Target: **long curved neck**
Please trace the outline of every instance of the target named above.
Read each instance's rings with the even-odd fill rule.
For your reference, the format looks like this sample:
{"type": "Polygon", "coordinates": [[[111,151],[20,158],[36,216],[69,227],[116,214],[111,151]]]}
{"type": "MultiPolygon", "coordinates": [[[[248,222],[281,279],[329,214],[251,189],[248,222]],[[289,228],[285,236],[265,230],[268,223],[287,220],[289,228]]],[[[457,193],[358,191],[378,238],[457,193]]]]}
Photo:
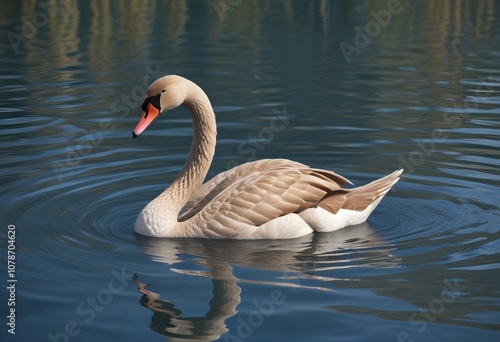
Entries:
{"type": "Polygon", "coordinates": [[[216,139],[217,134],[215,116],[212,106],[207,96],[196,84],[189,82],[187,96],[183,104],[191,112],[193,123],[193,138],[189,154],[184,166],[177,179],[160,196],[169,201],[170,209],[177,215],[182,208],[189,200],[193,194],[201,185],[208,171],[215,153],[216,139]]]}

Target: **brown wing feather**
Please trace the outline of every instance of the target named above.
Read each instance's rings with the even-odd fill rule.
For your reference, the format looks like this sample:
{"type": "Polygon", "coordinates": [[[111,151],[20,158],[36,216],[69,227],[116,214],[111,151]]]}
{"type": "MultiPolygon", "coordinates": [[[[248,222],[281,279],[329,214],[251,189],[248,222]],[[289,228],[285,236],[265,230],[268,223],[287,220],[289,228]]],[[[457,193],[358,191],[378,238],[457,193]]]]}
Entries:
{"type": "Polygon", "coordinates": [[[386,194],[399,179],[399,178],[403,170],[397,170],[397,171],[363,186],[355,188],[349,191],[346,196],[346,200],[342,208],[358,211],[361,211],[367,208],[372,203],[380,197],[386,194]]]}
{"type": "Polygon", "coordinates": [[[337,190],[348,181],[344,178],[332,172],[307,168],[282,168],[265,171],[251,175],[237,182],[233,183],[231,187],[218,195],[207,205],[203,209],[203,215],[207,220],[210,227],[210,221],[214,221],[215,225],[229,225],[231,220],[257,226],[261,225],[275,218],[291,213],[298,213],[308,208],[316,206],[327,194],[337,190]]]}
{"type": "Polygon", "coordinates": [[[346,200],[346,191],[338,191],[326,195],[318,204],[318,207],[324,209],[333,214],[335,214],[343,207],[346,200]]]}
{"type": "Polygon", "coordinates": [[[219,174],[201,186],[183,208],[183,213],[179,217],[179,221],[183,221],[188,219],[196,214],[219,194],[226,189],[232,184],[242,179],[267,170],[287,168],[307,168],[306,165],[286,159],[264,159],[259,161],[250,162],[240,165],[219,174]]]}
{"type": "Polygon", "coordinates": [[[345,189],[329,194],[318,203],[318,206],[330,212],[335,214],[341,209],[347,209],[357,211],[363,211],[371,204],[381,196],[385,195],[398,180],[403,170],[398,170],[382,178],[363,186],[351,189],[345,189]]]}

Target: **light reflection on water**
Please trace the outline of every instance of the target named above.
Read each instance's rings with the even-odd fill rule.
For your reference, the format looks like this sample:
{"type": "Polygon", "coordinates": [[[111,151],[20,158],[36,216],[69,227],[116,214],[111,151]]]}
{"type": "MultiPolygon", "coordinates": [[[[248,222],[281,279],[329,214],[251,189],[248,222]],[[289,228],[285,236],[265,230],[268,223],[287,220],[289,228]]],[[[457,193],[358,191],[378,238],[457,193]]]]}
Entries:
{"type": "MultiPolygon", "coordinates": [[[[386,8],[387,1],[282,3],[245,1],[225,12],[223,21],[211,3],[203,5],[180,1],[115,3],[108,1],[69,2],[15,52],[7,39],[0,42],[4,57],[0,63],[1,191],[2,220],[17,227],[18,289],[18,337],[25,340],[49,339],[49,332],[61,337],[69,321],[77,325],[75,340],[164,340],[163,334],[173,340],[293,340],[328,341],[332,339],[385,340],[408,336],[416,340],[498,339],[499,288],[499,161],[500,55],[495,47],[500,35],[498,6],[493,1],[449,3],[420,2],[393,16],[389,25],[347,63],[338,45],[342,42],[353,43],[355,26],[362,27],[372,19],[370,12],[386,8]],[[335,170],[360,186],[403,165],[406,174],[365,224],[326,234],[318,234],[287,241],[211,241],[150,239],[134,235],[132,226],[139,211],[178,175],[190,147],[191,122],[184,109],[174,111],[162,118],[140,139],[131,140],[145,83],[166,73],[178,73],[196,81],[209,94],[218,118],[218,146],[210,175],[255,158],[290,158],[315,167],[335,170]],[[83,314],[76,309],[90,297],[101,298],[115,270],[124,270],[123,288],[102,305],[83,314]],[[268,131],[276,117],[282,118],[283,129],[268,131]]],[[[1,3],[1,32],[22,34],[22,18],[43,9],[41,2],[1,3]]]]}

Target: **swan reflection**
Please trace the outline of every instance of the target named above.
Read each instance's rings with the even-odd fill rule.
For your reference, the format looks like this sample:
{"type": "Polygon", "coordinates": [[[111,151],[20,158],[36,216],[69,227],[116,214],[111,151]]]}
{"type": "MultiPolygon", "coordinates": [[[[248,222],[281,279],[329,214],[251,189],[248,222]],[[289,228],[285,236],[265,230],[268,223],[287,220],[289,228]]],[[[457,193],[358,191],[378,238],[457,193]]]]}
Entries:
{"type": "Polygon", "coordinates": [[[272,289],[268,303],[262,303],[263,309],[280,302],[280,293],[284,299],[284,291],[292,291],[296,288],[311,288],[324,291],[334,291],[334,282],[340,280],[354,280],[335,277],[335,270],[357,267],[396,267],[399,263],[399,259],[390,253],[394,248],[379,237],[368,224],[364,223],[329,233],[318,233],[291,240],[265,240],[255,241],[191,239],[162,239],[137,236],[137,241],[141,249],[156,261],[168,264],[171,270],[180,274],[206,277],[212,280],[212,298],[209,303],[209,311],[202,317],[183,317],[181,309],[175,307],[175,298],[168,298],[168,294],[161,294],[151,291],[140,275],[135,280],[142,295],[140,302],[142,306],[149,308],[153,313],[150,328],[160,334],[167,336],[169,341],[189,340],[194,341],[211,341],[219,339],[223,334],[230,334],[224,321],[237,314],[237,307],[241,301],[241,289],[237,283],[255,283],[267,285],[272,289]],[[269,272],[262,275],[265,279],[251,279],[237,278],[233,272],[233,266],[279,272],[273,279],[269,281],[269,272]],[[205,270],[193,270],[192,263],[202,268],[205,270]]]}

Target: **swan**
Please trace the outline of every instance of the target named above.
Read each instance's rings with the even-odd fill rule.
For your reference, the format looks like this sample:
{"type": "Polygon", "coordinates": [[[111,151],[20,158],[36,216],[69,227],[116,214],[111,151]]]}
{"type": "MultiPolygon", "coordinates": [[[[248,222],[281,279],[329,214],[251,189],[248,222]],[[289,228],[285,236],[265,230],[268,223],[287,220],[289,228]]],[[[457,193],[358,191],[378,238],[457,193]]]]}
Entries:
{"type": "Polygon", "coordinates": [[[327,232],[364,222],[386,194],[399,179],[402,169],[361,187],[349,188],[341,187],[352,182],[335,172],[309,167],[301,163],[285,159],[267,159],[250,162],[237,166],[216,176],[202,185],[211,164],[215,151],[217,133],[215,115],[209,99],[203,90],[192,81],[177,75],[168,75],[155,80],[148,88],[141,108],[143,113],[132,134],[135,139],[161,114],[183,105],[191,112],[193,123],[193,136],[189,154],[183,168],[175,181],[140,212],[135,223],[135,232],[141,235],[156,237],[184,238],[269,239],[297,238],[314,232],[327,232]]]}

